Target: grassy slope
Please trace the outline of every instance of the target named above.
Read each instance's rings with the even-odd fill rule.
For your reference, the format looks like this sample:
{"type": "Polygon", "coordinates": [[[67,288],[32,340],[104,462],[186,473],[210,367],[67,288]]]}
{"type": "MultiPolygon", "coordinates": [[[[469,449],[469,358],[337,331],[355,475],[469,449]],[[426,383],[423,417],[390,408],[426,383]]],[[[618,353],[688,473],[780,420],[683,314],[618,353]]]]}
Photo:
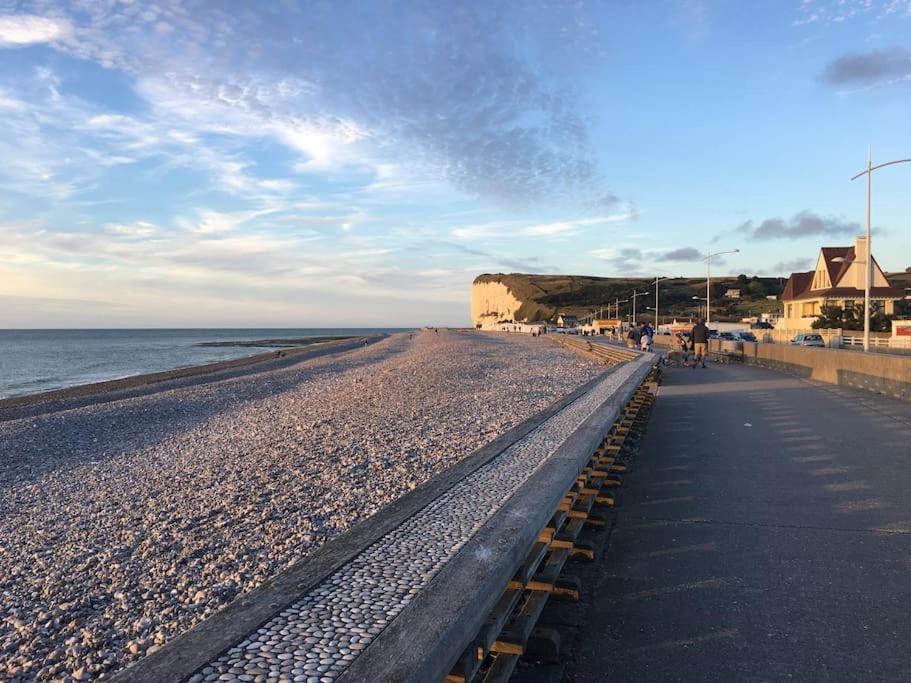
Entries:
{"type": "MultiPolygon", "coordinates": [[[[508,286],[517,298],[524,302],[517,315],[517,319],[539,320],[548,319],[559,313],[572,314],[583,317],[618,298],[625,299],[634,291],[647,291],[651,293],[637,299],[637,308],[640,312],[647,306],[654,305],[654,288],[646,278],[603,278],[587,276],[514,274],[485,274],[476,278],[474,282],[500,282],[508,286]]],[[[697,302],[692,301],[693,296],[705,297],[705,278],[678,278],[661,282],[660,302],[661,316],[695,314],[697,302]]],[[[754,301],[737,301],[722,298],[726,289],[738,286],[736,277],[713,278],[713,317],[724,316],[737,320],[751,312],[780,310],[780,303],[760,298],[754,301]]],[[[785,282],[784,278],[758,278],[767,293],[779,295],[785,282]]]]}

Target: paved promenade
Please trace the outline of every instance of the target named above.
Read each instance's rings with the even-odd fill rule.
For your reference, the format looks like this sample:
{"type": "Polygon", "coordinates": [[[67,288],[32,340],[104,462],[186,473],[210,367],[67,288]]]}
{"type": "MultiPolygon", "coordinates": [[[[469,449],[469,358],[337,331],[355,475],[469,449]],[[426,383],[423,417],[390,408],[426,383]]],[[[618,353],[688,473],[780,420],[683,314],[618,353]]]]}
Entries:
{"type": "MultiPolygon", "coordinates": [[[[575,681],[630,680],[911,680],[911,429],[911,405],[850,390],[814,384],[753,367],[713,365],[708,370],[669,369],[632,474],[626,478],[607,557],[587,571],[594,586],[574,643],[568,641],[565,662],[545,678],[575,681]]],[[[540,681],[542,671],[527,670],[526,676],[540,681]]]]}

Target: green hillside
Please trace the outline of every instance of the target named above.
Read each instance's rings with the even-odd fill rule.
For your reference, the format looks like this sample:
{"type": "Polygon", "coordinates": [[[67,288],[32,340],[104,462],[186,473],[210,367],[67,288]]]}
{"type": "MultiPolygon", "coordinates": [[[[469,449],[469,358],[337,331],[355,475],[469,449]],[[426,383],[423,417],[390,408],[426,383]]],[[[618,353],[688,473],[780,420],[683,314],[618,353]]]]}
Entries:
{"type": "MultiPolygon", "coordinates": [[[[475,279],[475,283],[499,282],[507,286],[523,304],[516,315],[517,320],[539,321],[552,319],[559,314],[571,314],[581,318],[597,312],[603,306],[612,305],[616,299],[627,299],[633,291],[649,291],[648,295],[637,298],[637,317],[650,320],[651,312],[643,309],[647,306],[654,306],[654,281],[643,278],[614,278],[566,275],[513,274],[484,274],[475,279]]],[[[780,296],[785,283],[785,278],[751,277],[741,276],[712,278],[712,318],[718,320],[735,320],[762,312],[780,311],[781,302],[766,300],[767,295],[780,296]],[[738,287],[741,291],[741,300],[725,298],[725,291],[738,287]]],[[[706,297],[705,278],[675,278],[661,281],[659,305],[661,317],[696,315],[702,302],[693,300],[693,296],[706,297]]],[[[621,305],[621,313],[628,313],[630,304],[621,305]]]]}

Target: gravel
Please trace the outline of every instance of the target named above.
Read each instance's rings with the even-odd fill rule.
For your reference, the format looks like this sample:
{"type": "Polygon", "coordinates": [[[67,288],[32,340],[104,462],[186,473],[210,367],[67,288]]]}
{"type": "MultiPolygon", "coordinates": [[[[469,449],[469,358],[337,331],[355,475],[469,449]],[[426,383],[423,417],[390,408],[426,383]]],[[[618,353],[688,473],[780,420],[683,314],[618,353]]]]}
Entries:
{"type": "Polygon", "coordinates": [[[439,571],[588,417],[632,375],[636,366],[627,365],[600,381],[595,387],[477,470],[458,482],[419,513],[375,542],[361,554],[326,578],[322,583],[198,673],[203,682],[240,680],[240,676],[293,680],[293,676],[318,675],[320,683],[328,683],[343,673],[360,653],[399,614],[439,571]]]}
{"type": "Polygon", "coordinates": [[[396,335],[369,348],[236,379],[30,418],[0,423],[0,655],[0,680],[94,680],[116,671],[157,648],[330,539],[594,376],[600,367],[543,339],[440,331],[396,335]]]}

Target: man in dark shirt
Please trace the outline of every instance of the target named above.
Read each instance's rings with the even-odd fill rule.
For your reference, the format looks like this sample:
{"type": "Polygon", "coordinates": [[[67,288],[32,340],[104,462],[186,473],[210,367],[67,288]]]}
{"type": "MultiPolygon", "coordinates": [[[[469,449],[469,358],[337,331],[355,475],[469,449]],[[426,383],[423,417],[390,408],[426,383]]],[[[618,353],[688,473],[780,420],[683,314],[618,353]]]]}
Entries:
{"type": "Polygon", "coordinates": [[[695,369],[696,365],[701,362],[702,369],[706,367],[705,360],[708,349],[708,345],[709,331],[704,320],[700,318],[697,323],[693,328],[691,334],[691,338],[693,343],[694,355],[694,363],[692,367],[695,369]]]}

